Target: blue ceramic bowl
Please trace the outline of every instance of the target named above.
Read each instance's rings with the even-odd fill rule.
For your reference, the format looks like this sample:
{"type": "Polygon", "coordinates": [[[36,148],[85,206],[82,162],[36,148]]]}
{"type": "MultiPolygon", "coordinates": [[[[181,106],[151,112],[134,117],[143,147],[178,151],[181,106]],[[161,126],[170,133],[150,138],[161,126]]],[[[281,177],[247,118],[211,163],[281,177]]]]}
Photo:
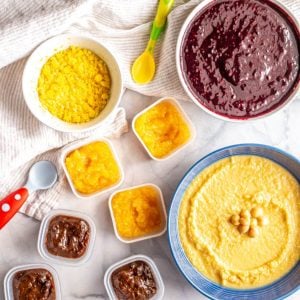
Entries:
{"type": "Polygon", "coordinates": [[[181,201],[185,191],[192,181],[202,170],[221,159],[236,155],[254,155],[267,158],[282,166],[287,170],[300,182],[300,161],[283,151],[270,146],[255,144],[241,144],[223,148],[211,153],[198,161],[191,168],[185,175],[179,184],[176,191],[171,204],[168,221],[168,227],[169,241],[173,257],[180,271],[193,287],[203,294],[211,299],[250,300],[255,300],[262,299],[266,300],[275,299],[283,299],[300,289],[300,262],[286,275],[273,283],[265,286],[253,289],[238,289],[228,288],[217,284],[207,279],[192,266],[185,254],[182,248],[179,236],[178,223],[178,217],[181,201]]]}

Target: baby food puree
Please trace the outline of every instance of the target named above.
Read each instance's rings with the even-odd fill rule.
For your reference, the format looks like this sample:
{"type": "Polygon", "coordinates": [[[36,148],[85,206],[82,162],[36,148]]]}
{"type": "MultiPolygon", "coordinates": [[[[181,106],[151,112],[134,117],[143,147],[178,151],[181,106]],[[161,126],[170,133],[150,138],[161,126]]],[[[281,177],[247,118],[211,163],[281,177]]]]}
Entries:
{"type": "Polygon", "coordinates": [[[180,209],[178,225],[182,246],[188,258],[198,271],[210,279],[225,286],[240,288],[250,288],[267,284],[277,280],[290,270],[299,261],[300,251],[300,185],[293,176],[283,168],[270,160],[256,156],[235,156],[221,160],[201,172],[193,181],[185,192],[180,209]]]}
{"type": "Polygon", "coordinates": [[[83,219],[71,216],[57,215],[51,219],[47,232],[45,242],[47,250],[53,255],[58,256],[70,258],[78,258],[84,255],[88,247],[90,240],[90,227],[88,223],[83,219]]]}
{"type": "Polygon", "coordinates": [[[109,145],[103,141],[96,141],[81,147],[68,154],[65,160],[65,165],[72,181],[77,191],[84,194],[91,194],[110,187],[113,186],[119,182],[121,178],[121,172],[114,155],[109,145]]]}
{"type": "Polygon", "coordinates": [[[157,158],[163,158],[169,155],[190,140],[192,136],[191,131],[188,124],[183,116],[183,114],[171,100],[165,99],[144,112],[135,120],[134,127],[138,135],[152,155],[157,158]]]}
{"type": "Polygon", "coordinates": [[[145,300],[154,297],[157,292],[157,284],[154,278],[154,276],[150,267],[146,262],[142,261],[134,261],[119,268],[112,273],[111,280],[117,299],[121,299],[126,300],[126,299],[145,300]]]}
{"type": "Polygon", "coordinates": [[[276,8],[272,1],[250,0],[238,0],[232,1],[225,0],[221,1],[213,1],[196,16],[186,33],[182,51],[184,75],[191,91],[199,102],[208,109],[220,115],[237,119],[243,119],[262,115],[276,108],[282,104],[296,87],[299,82],[299,34],[297,37],[296,29],[281,10],[276,8]]]}
{"type": "Polygon", "coordinates": [[[164,217],[163,217],[160,205],[160,197],[156,189],[150,186],[141,186],[116,193],[112,199],[112,209],[118,232],[121,237],[126,238],[135,238],[155,233],[161,230],[163,226],[164,217]]]}
{"type": "Polygon", "coordinates": [[[30,269],[26,270],[23,270],[16,273],[13,279],[13,292],[15,300],[28,300],[32,299],[47,300],[53,300],[57,299],[56,294],[54,280],[52,274],[48,270],[44,269],[30,269]]]}
{"type": "Polygon", "coordinates": [[[111,80],[108,68],[105,62],[92,51],[78,47],[72,46],[51,56],[42,68],[38,83],[37,89],[40,101],[43,107],[56,117],[64,121],[71,123],[82,123],[90,121],[99,115],[106,105],[110,95],[111,80]]]}

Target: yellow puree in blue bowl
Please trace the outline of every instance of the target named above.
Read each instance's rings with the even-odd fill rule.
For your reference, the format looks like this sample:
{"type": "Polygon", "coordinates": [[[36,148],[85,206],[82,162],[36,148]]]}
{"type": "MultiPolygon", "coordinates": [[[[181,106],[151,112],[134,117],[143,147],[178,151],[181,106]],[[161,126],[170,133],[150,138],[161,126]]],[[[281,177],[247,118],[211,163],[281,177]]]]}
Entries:
{"type": "Polygon", "coordinates": [[[251,288],[271,283],[286,274],[299,261],[300,245],[300,186],[296,179],[282,167],[268,159],[256,156],[235,156],[218,161],[204,170],[195,178],[186,191],[181,204],[178,224],[181,243],[185,253],[194,267],[210,280],[228,287],[241,288],[251,288]]]}

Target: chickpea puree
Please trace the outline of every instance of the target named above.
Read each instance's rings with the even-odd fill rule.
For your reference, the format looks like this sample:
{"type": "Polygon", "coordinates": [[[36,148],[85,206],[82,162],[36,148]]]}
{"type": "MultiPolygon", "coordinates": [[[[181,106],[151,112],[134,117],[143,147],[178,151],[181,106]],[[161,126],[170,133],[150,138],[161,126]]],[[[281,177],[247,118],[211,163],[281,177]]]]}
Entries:
{"type": "Polygon", "coordinates": [[[134,126],[137,133],[153,156],[157,158],[162,158],[174,152],[175,150],[189,141],[191,137],[191,132],[189,126],[176,106],[170,100],[164,100],[151,108],[137,118],[134,126]]]}
{"type": "Polygon", "coordinates": [[[283,276],[298,262],[300,255],[300,185],[291,174],[283,168],[270,160],[256,156],[233,156],[219,161],[202,171],[193,181],[184,194],[179,214],[179,233],[182,246],[188,258],[197,270],[211,280],[225,286],[239,288],[250,288],[264,285],[272,282],[283,276]]]}
{"type": "Polygon", "coordinates": [[[65,160],[66,168],[77,191],[84,194],[90,194],[110,187],[118,183],[121,177],[121,173],[118,164],[110,147],[105,141],[96,141],[81,147],[68,154],[65,160]]]}

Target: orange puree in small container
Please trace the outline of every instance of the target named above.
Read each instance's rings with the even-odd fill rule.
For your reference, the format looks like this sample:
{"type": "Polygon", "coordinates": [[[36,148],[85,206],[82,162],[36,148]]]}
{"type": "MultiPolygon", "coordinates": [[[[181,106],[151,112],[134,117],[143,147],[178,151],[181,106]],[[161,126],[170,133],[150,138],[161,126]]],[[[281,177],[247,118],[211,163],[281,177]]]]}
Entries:
{"type": "Polygon", "coordinates": [[[84,194],[90,194],[110,187],[116,184],[121,179],[121,173],[118,165],[115,159],[115,157],[109,145],[103,141],[96,141],[81,147],[68,154],[65,160],[65,164],[72,181],[77,191],[84,194]]]}
{"type": "Polygon", "coordinates": [[[146,111],[136,119],[134,126],[137,133],[152,155],[157,158],[163,158],[167,156],[189,141],[191,137],[191,132],[189,126],[178,108],[170,101],[166,99],[146,111]]]}
{"type": "Polygon", "coordinates": [[[160,204],[160,197],[156,190],[150,186],[143,186],[127,190],[121,191],[114,195],[112,199],[112,208],[117,230],[120,236],[124,238],[135,238],[155,233],[162,229],[163,223],[163,217],[160,204]]]}

